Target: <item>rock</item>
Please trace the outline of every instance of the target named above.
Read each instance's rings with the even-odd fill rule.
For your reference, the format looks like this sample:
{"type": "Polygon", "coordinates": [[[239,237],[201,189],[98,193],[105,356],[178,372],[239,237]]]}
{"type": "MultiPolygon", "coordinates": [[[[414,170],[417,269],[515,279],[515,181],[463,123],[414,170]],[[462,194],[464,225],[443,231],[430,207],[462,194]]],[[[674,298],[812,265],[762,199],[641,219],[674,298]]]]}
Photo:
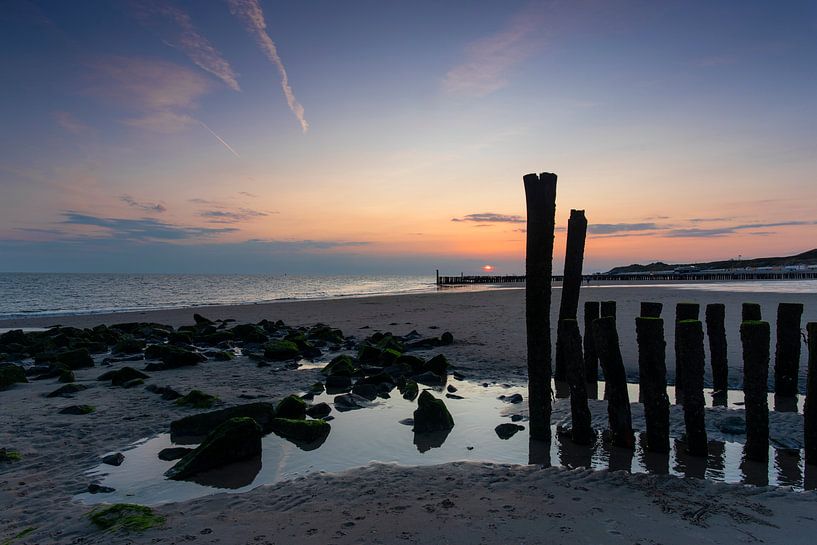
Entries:
{"type": "Polygon", "coordinates": [[[203,326],[214,325],[215,322],[197,313],[194,313],[193,317],[195,324],[199,326],[203,326]]]}
{"type": "Polygon", "coordinates": [[[84,368],[93,367],[94,362],[87,348],[80,348],[78,349],[65,351],[57,354],[55,358],[57,362],[62,364],[73,370],[84,368]]]}
{"type": "Polygon", "coordinates": [[[285,340],[273,340],[264,345],[264,357],[273,361],[281,361],[298,358],[300,354],[298,347],[295,343],[285,340]]]}
{"type": "Polygon", "coordinates": [[[524,419],[523,415],[519,414],[514,414],[510,416],[512,422],[518,422],[524,419]]]}
{"type": "Polygon", "coordinates": [[[735,435],[742,435],[746,433],[746,423],[744,418],[740,416],[726,416],[716,423],[717,428],[723,433],[735,435]]]}
{"type": "Polygon", "coordinates": [[[233,352],[229,351],[214,351],[216,352],[211,352],[207,354],[210,357],[216,361],[230,361],[234,359],[233,352]]]}
{"type": "Polygon", "coordinates": [[[448,393],[453,393],[457,392],[458,389],[453,385],[448,385],[446,389],[448,393]]]}
{"type": "Polygon", "coordinates": [[[177,331],[171,333],[168,338],[168,343],[172,345],[177,345],[182,347],[191,345],[193,342],[193,332],[189,331],[177,331]]]}
{"type": "Polygon", "coordinates": [[[185,406],[202,409],[205,408],[210,408],[218,401],[218,397],[208,394],[196,389],[190,391],[187,395],[180,397],[175,400],[175,404],[179,406],[185,406]]]}
{"type": "Polygon", "coordinates": [[[331,360],[321,371],[325,376],[343,376],[350,377],[356,375],[358,371],[353,359],[347,355],[339,355],[331,360]]]}
{"type": "Polygon", "coordinates": [[[317,419],[323,418],[327,416],[331,413],[331,406],[324,402],[322,402],[312,406],[307,409],[306,414],[311,417],[317,419]]]}
{"type": "Polygon", "coordinates": [[[459,400],[464,399],[464,397],[460,395],[456,394],[447,393],[446,392],[445,397],[450,399],[459,400]]]}
{"type": "Polygon", "coordinates": [[[107,455],[102,458],[102,463],[113,466],[119,466],[125,461],[125,457],[122,453],[118,452],[111,454],[107,455]]]}
{"type": "Polygon", "coordinates": [[[355,394],[344,394],[335,397],[333,402],[336,410],[340,412],[344,412],[368,407],[370,404],[369,400],[355,394]]]}
{"type": "Polygon", "coordinates": [[[509,439],[518,432],[525,429],[524,426],[519,425],[510,423],[504,423],[496,426],[495,431],[497,435],[500,439],[505,440],[509,439]]]}
{"type": "Polygon", "coordinates": [[[0,463],[7,463],[19,461],[22,458],[19,452],[5,448],[0,448],[0,463]]]}
{"type": "Polygon", "coordinates": [[[127,366],[120,369],[106,372],[97,378],[98,381],[105,381],[110,380],[113,386],[121,386],[126,383],[135,379],[143,379],[150,378],[149,375],[130,367],[127,366]]]}
{"type": "Polygon", "coordinates": [[[161,360],[161,364],[150,363],[146,368],[148,371],[173,369],[177,368],[197,365],[199,363],[206,361],[206,356],[187,348],[171,345],[152,345],[147,347],[145,354],[145,358],[157,358],[161,360]]]}
{"type": "Polygon", "coordinates": [[[114,504],[97,507],[88,515],[92,523],[101,529],[113,532],[121,530],[128,532],[139,532],[165,524],[165,517],[155,514],[151,508],[135,504],[114,504]]]}
{"type": "Polygon", "coordinates": [[[225,422],[236,417],[245,417],[252,418],[261,428],[265,434],[271,431],[270,422],[276,416],[273,404],[266,402],[257,402],[225,408],[215,411],[193,415],[171,422],[170,428],[171,434],[171,439],[175,441],[177,437],[199,437],[203,436],[225,422]]]}
{"type": "Polygon", "coordinates": [[[163,400],[171,401],[182,397],[182,394],[178,392],[174,389],[169,386],[162,387],[155,385],[150,385],[146,387],[147,391],[161,395],[163,400]]]}
{"type": "Polygon", "coordinates": [[[122,388],[127,389],[128,389],[145,384],[143,379],[135,378],[122,384],[122,388]]]}
{"type": "Polygon", "coordinates": [[[352,393],[360,396],[367,399],[367,400],[372,401],[377,398],[379,391],[378,385],[358,382],[352,388],[352,393]]]}
{"type": "Polygon", "coordinates": [[[158,459],[165,461],[170,461],[177,460],[182,458],[194,450],[195,449],[190,448],[180,447],[170,447],[161,450],[158,454],[158,459]]]}
{"type": "Polygon", "coordinates": [[[412,401],[417,397],[419,393],[419,389],[418,385],[415,381],[411,380],[407,380],[401,390],[400,390],[404,399],[412,401]]]}
{"type": "Polygon", "coordinates": [[[308,393],[312,394],[313,395],[318,395],[322,394],[325,390],[323,383],[319,382],[317,382],[312,385],[308,391],[308,393]]]}
{"type": "Polygon", "coordinates": [[[75,415],[85,415],[95,412],[95,407],[88,405],[71,405],[73,406],[68,406],[58,411],[60,414],[75,415]]]}
{"type": "Polygon", "coordinates": [[[28,381],[23,367],[9,363],[0,363],[0,390],[5,389],[17,383],[27,383],[28,381]]]}
{"type": "Polygon", "coordinates": [[[115,489],[110,487],[103,486],[97,483],[90,483],[88,487],[87,491],[92,494],[103,493],[111,493],[115,491],[115,489]]]}
{"type": "Polygon", "coordinates": [[[323,419],[309,420],[274,418],[271,423],[273,432],[281,437],[290,441],[303,450],[313,450],[319,447],[325,441],[331,430],[330,424],[323,419]]]}
{"type": "Polygon", "coordinates": [[[505,402],[512,404],[517,404],[523,402],[524,399],[522,395],[518,393],[516,393],[509,396],[502,397],[502,396],[499,398],[505,402]]]}
{"type": "Polygon", "coordinates": [[[58,378],[58,382],[63,383],[73,383],[76,379],[74,374],[72,370],[68,369],[63,369],[60,373],[58,378]]]}
{"type": "Polygon", "coordinates": [[[317,324],[308,331],[307,336],[310,340],[316,340],[331,344],[342,344],[344,341],[344,337],[341,330],[332,328],[323,324],[317,324]]]}
{"type": "Polygon", "coordinates": [[[449,364],[445,356],[441,354],[439,354],[430,360],[424,365],[424,369],[431,372],[443,377],[447,375],[449,364]]]}
{"type": "Polygon", "coordinates": [[[414,412],[414,419],[415,423],[414,430],[417,433],[425,433],[449,430],[454,427],[454,422],[453,418],[442,400],[436,398],[425,389],[419,396],[418,401],[418,407],[414,412]]]}
{"type": "Polygon", "coordinates": [[[264,344],[269,341],[269,337],[263,327],[253,324],[240,324],[235,326],[230,330],[232,333],[235,339],[245,342],[264,344]]]}
{"type": "Polygon", "coordinates": [[[350,376],[336,375],[331,375],[326,378],[325,383],[327,393],[335,393],[347,391],[352,387],[352,380],[350,376]]]}
{"type": "Polygon", "coordinates": [[[206,470],[213,469],[260,455],[262,448],[261,442],[262,432],[261,427],[251,418],[239,417],[230,419],[220,425],[207,436],[202,444],[184,457],[164,474],[172,480],[184,480],[206,470]]]}
{"type": "Polygon", "coordinates": [[[448,345],[453,344],[454,340],[452,333],[446,331],[441,335],[440,340],[440,344],[443,345],[448,345]]]}
{"type": "Polygon", "coordinates": [[[415,372],[422,372],[425,366],[426,361],[419,357],[411,355],[404,354],[398,358],[395,362],[395,364],[403,364],[407,365],[415,372]]]}
{"type": "Polygon", "coordinates": [[[127,354],[137,354],[142,352],[146,347],[146,342],[142,339],[133,338],[135,337],[128,335],[122,337],[112,348],[112,353],[116,355],[127,354]]]}
{"type": "Polygon", "coordinates": [[[429,386],[438,386],[443,384],[443,378],[439,375],[430,371],[427,371],[423,373],[414,377],[413,376],[415,382],[429,386]]]}
{"type": "Polygon", "coordinates": [[[276,407],[276,417],[286,419],[304,419],[306,415],[307,406],[304,400],[298,397],[299,396],[290,395],[281,400],[276,407]]]}
{"type": "Polygon", "coordinates": [[[87,386],[80,384],[73,383],[69,383],[57,389],[46,395],[46,397],[50,398],[57,397],[69,397],[74,394],[87,389],[87,386]]]}

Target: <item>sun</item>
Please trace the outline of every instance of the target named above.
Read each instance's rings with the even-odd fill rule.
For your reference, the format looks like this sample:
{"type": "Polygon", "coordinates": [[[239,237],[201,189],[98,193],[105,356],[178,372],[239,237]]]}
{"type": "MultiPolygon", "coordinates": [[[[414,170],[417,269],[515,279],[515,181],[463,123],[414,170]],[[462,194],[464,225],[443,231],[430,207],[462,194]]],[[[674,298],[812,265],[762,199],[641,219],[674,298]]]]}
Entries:
{"type": "Polygon", "coordinates": [[[494,270],[494,266],[492,265],[487,264],[482,267],[482,269],[486,272],[491,272],[494,270]]]}

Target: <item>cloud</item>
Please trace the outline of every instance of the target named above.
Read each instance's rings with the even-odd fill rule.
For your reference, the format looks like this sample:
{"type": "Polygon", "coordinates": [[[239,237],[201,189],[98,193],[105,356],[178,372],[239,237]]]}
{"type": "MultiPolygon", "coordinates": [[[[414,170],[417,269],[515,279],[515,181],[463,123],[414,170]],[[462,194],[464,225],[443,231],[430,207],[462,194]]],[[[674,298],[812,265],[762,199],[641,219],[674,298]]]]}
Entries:
{"type": "Polygon", "coordinates": [[[444,78],[443,87],[446,92],[453,94],[482,97],[507,86],[506,74],[510,69],[530,56],[542,46],[542,24],[545,18],[543,3],[535,3],[515,15],[496,33],[472,43],[466,47],[466,58],[462,63],[450,69],[444,78]]]}
{"type": "Polygon", "coordinates": [[[75,134],[81,134],[86,133],[92,130],[89,126],[83,123],[72,114],[70,112],[62,111],[58,111],[53,113],[54,118],[58,126],[70,133],[75,134]]]}
{"type": "Polygon", "coordinates": [[[267,57],[276,67],[281,78],[281,86],[289,107],[298,120],[304,133],[308,132],[309,124],[305,118],[303,106],[298,102],[290,85],[287,72],[279,55],[275,44],[266,31],[266,22],[262,9],[257,0],[227,0],[230,12],[244,24],[246,29],[255,39],[258,45],[267,57]]]}
{"type": "Polygon", "coordinates": [[[242,195],[246,197],[253,198],[258,198],[258,195],[249,192],[243,191],[239,192],[239,195],[242,195]]]}
{"type": "Polygon", "coordinates": [[[655,223],[648,222],[644,223],[627,223],[605,224],[588,224],[588,233],[598,235],[605,235],[616,234],[625,232],[652,231],[663,228],[655,223]]]}
{"type": "Polygon", "coordinates": [[[234,211],[213,209],[200,211],[198,215],[206,219],[212,223],[234,223],[251,220],[256,218],[268,216],[271,213],[245,208],[241,208],[234,211]]]}
{"type": "Polygon", "coordinates": [[[236,75],[229,63],[195,27],[188,13],[174,6],[154,0],[140,0],[132,4],[134,15],[142,24],[151,28],[170,46],[181,50],[193,63],[222,80],[227,86],[236,91],[241,91],[236,75]]]}
{"type": "Polygon", "coordinates": [[[76,225],[98,227],[104,229],[109,238],[114,238],[132,241],[174,241],[213,237],[218,235],[237,231],[239,229],[231,228],[191,227],[175,225],[151,218],[134,219],[101,217],[74,211],[64,211],[62,223],[68,225],[76,225]]]}
{"type": "Polygon", "coordinates": [[[192,117],[186,114],[169,111],[158,111],[134,118],[123,119],[122,123],[129,126],[154,132],[168,134],[178,132],[196,124],[196,120],[192,117]]]}
{"type": "Polygon", "coordinates": [[[140,209],[145,211],[162,213],[167,210],[165,206],[159,203],[141,202],[134,199],[128,195],[123,195],[119,197],[121,201],[132,207],[140,209]]]}
{"type": "MultiPolygon", "coordinates": [[[[766,223],[744,224],[714,228],[691,228],[673,229],[663,234],[663,236],[674,238],[716,237],[733,234],[742,231],[757,229],[766,229],[778,227],[796,226],[817,225],[817,221],[794,220],[771,223],[766,223]]],[[[746,234],[761,235],[768,235],[772,232],[766,231],[759,231],[746,234]]]]}
{"type": "Polygon", "coordinates": [[[367,241],[350,241],[328,240],[292,240],[288,241],[284,240],[268,239],[250,239],[244,244],[260,247],[267,250],[276,251],[305,251],[328,250],[340,248],[360,247],[372,244],[367,241]]]}
{"type": "Polygon", "coordinates": [[[458,222],[494,223],[525,223],[526,219],[518,215],[510,215],[494,213],[478,213],[467,215],[461,218],[452,218],[451,221],[458,222]]]}

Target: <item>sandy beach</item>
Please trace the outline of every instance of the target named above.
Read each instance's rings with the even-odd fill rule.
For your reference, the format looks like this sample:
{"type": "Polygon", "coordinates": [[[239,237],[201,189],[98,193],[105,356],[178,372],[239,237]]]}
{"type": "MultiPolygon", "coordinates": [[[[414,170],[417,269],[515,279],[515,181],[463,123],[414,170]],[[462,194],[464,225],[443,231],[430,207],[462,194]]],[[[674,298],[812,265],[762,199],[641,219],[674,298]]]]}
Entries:
{"type": "MultiPolygon", "coordinates": [[[[54,379],[19,385],[0,393],[3,416],[0,426],[0,445],[20,451],[22,461],[0,465],[0,534],[6,543],[466,543],[636,543],[640,544],[785,542],[810,543],[817,528],[815,492],[794,492],[787,488],[715,483],[693,478],[522,465],[463,462],[421,467],[374,464],[337,473],[318,473],[239,494],[227,493],[156,507],[166,520],[163,526],[140,533],[106,533],[93,528],[86,515],[92,507],[73,498],[89,486],[88,470],[98,465],[102,455],[119,451],[137,440],[166,432],[170,421],[191,413],[191,409],[178,407],[141,388],[112,388],[96,381],[104,367],[76,371],[77,382],[90,387],[70,400],[43,396],[56,388],[54,379]],[[81,416],[57,414],[58,408],[80,402],[96,406],[94,414],[81,416]]],[[[465,380],[525,385],[524,290],[491,290],[195,308],[209,318],[233,318],[241,322],[280,319],[293,326],[324,322],[360,339],[376,330],[405,334],[414,329],[425,337],[451,330],[455,343],[419,354],[444,353],[465,380]]],[[[631,374],[636,370],[633,320],[641,300],[665,302],[665,319],[671,321],[676,301],[726,303],[730,348],[730,382],[740,384],[740,357],[736,334],[740,303],[747,301],[762,303],[764,317],[773,318],[777,302],[803,302],[806,307],[803,323],[817,320],[817,295],[774,293],[755,294],[658,288],[593,286],[583,289],[582,299],[616,300],[625,362],[631,374]]],[[[148,384],[171,385],[180,392],[198,388],[217,395],[225,407],[247,402],[247,398],[273,400],[301,391],[321,377],[317,368],[272,370],[238,359],[232,362],[215,362],[152,374],[148,384]]],[[[131,321],[153,321],[177,326],[192,323],[192,309],[178,309],[124,314],[39,318],[1,322],[0,327],[42,327],[56,323],[80,327],[131,321]]],[[[773,417],[773,423],[795,428],[802,419],[797,413],[773,417]]],[[[603,427],[604,401],[593,403],[594,422],[603,427]]],[[[553,421],[569,415],[567,400],[558,400],[553,421]]],[[[709,410],[708,424],[723,414],[709,410]]]]}

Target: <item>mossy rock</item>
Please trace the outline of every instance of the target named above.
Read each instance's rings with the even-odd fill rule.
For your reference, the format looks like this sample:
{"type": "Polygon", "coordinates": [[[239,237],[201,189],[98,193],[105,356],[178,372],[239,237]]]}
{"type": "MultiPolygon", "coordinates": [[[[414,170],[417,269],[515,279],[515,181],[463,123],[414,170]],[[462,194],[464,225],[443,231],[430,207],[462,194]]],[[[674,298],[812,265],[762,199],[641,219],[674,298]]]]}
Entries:
{"type": "Polygon", "coordinates": [[[131,367],[126,366],[120,369],[107,372],[101,375],[96,379],[99,381],[105,381],[110,380],[113,386],[121,386],[135,379],[145,379],[150,377],[146,374],[131,367]]]}
{"type": "Polygon", "coordinates": [[[56,354],[55,358],[57,362],[63,364],[69,368],[75,370],[94,366],[94,362],[92,356],[87,348],[78,348],[80,349],[66,351],[56,354]]]}
{"type": "Polygon", "coordinates": [[[79,392],[87,389],[87,386],[80,384],[72,383],[68,383],[46,395],[46,397],[50,398],[57,397],[67,397],[79,392]]]}
{"type": "Polygon", "coordinates": [[[113,505],[98,507],[91,511],[88,516],[93,524],[102,530],[116,531],[120,530],[136,532],[144,531],[164,524],[166,519],[162,516],[158,515],[149,507],[135,504],[113,504],[113,505]]]}
{"type": "Polygon", "coordinates": [[[23,367],[9,363],[2,363],[0,366],[0,390],[5,389],[17,383],[27,383],[28,381],[23,367]]]}
{"type": "Polygon", "coordinates": [[[95,407],[90,405],[73,405],[64,408],[59,411],[58,410],[59,414],[76,415],[86,415],[95,412],[95,407]]]}
{"type": "Polygon", "coordinates": [[[142,352],[146,346],[146,342],[142,339],[138,339],[130,335],[128,335],[123,337],[113,346],[112,351],[113,354],[137,354],[142,352]]]}
{"type": "Polygon", "coordinates": [[[413,371],[419,372],[423,370],[425,366],[426,362],[421,358],[416,356],[403,354],[395,362],[395,364],[402,364],[410,366],[413,371]]]}
{"type": "Polygon", "coordinates": [[[218,397],[208,394],[196,389],[194,389],[187,394],[175,400],[175,404],[179,406],[186,406],[201,409],[211,408],[218,401],[218,397]]]}
{"type": "Polygon", "coordinates": [[[0,463],[9,463],[19,461],[23,458],[22,457],[19,452],[5,448],[0,448],[0,463]]]}
{"type": "Polygon", "coordinates": [[[395,349],[391,348],[387,348],[382,351],[380,358],[380,362],[386,365],[391,364],[395,362],[401,357],[402,353],[395,349]]]}
{"type": "Polygon", "coordinates": [[[425,389],[419,396],[418,401],[418,407],[414,412],[414,431],[417,433],[425,433],[449,430],[454,427],[454,422],[453,418],[442,400],[436,398],[425,389]]]}
{"type": "Polygon", "coordinates": [[[76,379],[74,374],[72,370],[68,369],[61,369],[58,379],[58,382],[63,383],[73,383],[76,379]]]}
{"type": "Polygon", "coordinates": [[[148,366],[147,370],[160,370],[171,369],[195,365],[202,362],[206,361],[206,356],[187,348],[171,345],[151,345],[146,348],[145,355],[146,359],[160,359],[162,363],[159,365],[152,364],[148,366]]]}
{"type": "Polygon", "coordinates": [[[241,417],[249,417],[258,423],[264,433],[271,432],[270,423],[275,416],[275,407],[269,402],[257,402],[230,407],[210,412],[193,415],[171,422],[170,428],[172,441],[180,437],[202,437],[220,425],[232,418],[241,417]]]}
{"type": "Polygon", "coordinates": [[[188,345],[192,344],[193,340],[193,333],[189,331],[175,331],[170,334],[168,338],[168,342],[173,344],[188,345]]]}
{"type": "Polygon", "coordinates": [[[164,474],[172,480],[184,480],[204,471],[217,468],[260,455],[262,448],[261,442],[262,432],[261,427],[251,418],[240,417],[227,420],[210,433],[200,445],[164,474]]]}
{"type": "Polygon", "coordinates": [[[400,389],[400,391],[404,399],[412,401],[418,397],[419,391],[419,386],[415,381],[411,380],[407,380],[404,384],[400,389]]]}
{"type": "Polygon", "coordinates": [[[331,430],[330,424],[322,419],[313,419],[307,420],[280,418],[275,418],[272,422],[272,431],[277,435],[290,441],[303,450],[313,450],[323,444],[331,430]]]}
{"type": "Polygon", "coordinates": [[[453,334],[449,332],[445,332],[441,335],[440,340],[440,344],[443,345],[448,345],[453,344],[454,340],[453,334]]]}
{"type": "Polygon", "coordinates": [[[217,351],[209,355],[211,358],[217,361],[230,361],[234,359],[234,354],[230,351],[217,351]]]}
{"type": "Polygon", "coordinates": [[[269,339],[269,338],[264,328],[258,325],[252,324],[239,324],[228,330],[233,334],[234,338],[244,342],[261,343],[266,343],[269,339]]]}
{"type": "Polygon", "coordinates": [[[439,354],[431,359],[425,364],[424,369],[432,372],[438,375],[442,376],[446,376],[449,366],[447,359],[444,355],[439,354]]]}
{"type": "Polygon", "coordinates": [[[307,405],[305,401],[299,397],[294,395],[290,395],[281,400],[276,407],[276,417],[286,419],[304,419],[306,415],[307,405]]]}
{"type": "Polygon", "coordinates": [[[285,340],[275,340],[269,342],[264,345],[264,355],[266,359],[277,361],[281,361],[298,358],[300,354],[299,348],[294,342],[285,340]]]}
{"type": "Polygon", "coordinates": [[[343,332],[339,329],[334,329],[329,326],[321,324],[317,324],[310,329],[307,334],[307,338],[311,340],[316,340],[327,343],[334,344],[342,344],[344,340],[343,332]]]}
{"type": "Polygon", "coordinates": [[[358,369],[355,364],[353,359],[347,355],[339,355],[331,360],[321,371],[325,376],[353,376],[358,373],[358,369]]]}
{"type": "Polygon", "coordinates": [[[357,359],[363,363],[372,363],[380,361],[382,350],[376,347],[368,345],[364,345],[359,348],[358,353],[357,359]]]}

